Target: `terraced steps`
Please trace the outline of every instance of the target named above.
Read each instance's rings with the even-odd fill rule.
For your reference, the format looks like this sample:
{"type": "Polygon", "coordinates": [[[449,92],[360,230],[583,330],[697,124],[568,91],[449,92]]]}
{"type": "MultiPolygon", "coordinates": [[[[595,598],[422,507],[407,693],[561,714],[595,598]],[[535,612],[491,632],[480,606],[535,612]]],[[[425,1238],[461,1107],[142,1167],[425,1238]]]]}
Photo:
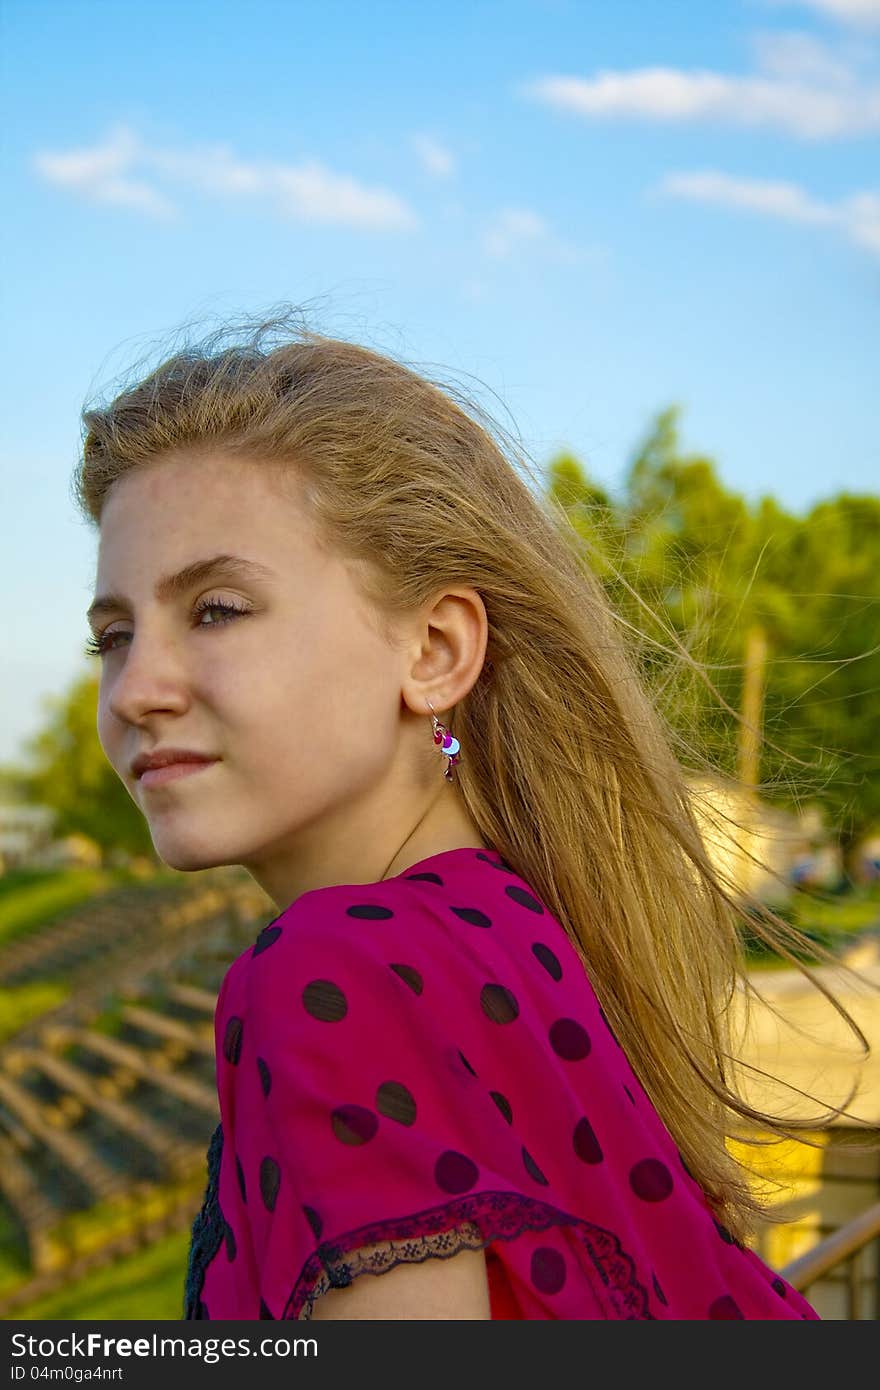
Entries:
{"type": "Polygon", "coordinates": [[[28,1069],[45,1073],[64,1090],[101,1114],[128,1137],[152,1155],[159,1175],[179,1166],[180,1158],[192,1159],[191,1145],[182,1145],[173,1132],[141,1113],[131,1104],[104,1093],[86,1073],[70,1062],[43,1048],[28,1048],[8,1055],[4,1060],[7,1068],[20,1074],[28,1069]]]}
{"type": "Polygon", "coordinates": [[[50,1030],[50,1036],[59,1042],[77,1043],[81,1048],[98,1054],[139,1079],[166,1092],[184,1104],[202,1109],[209,1115],[215,1115],[218,1108],[216,1091],[189,1077],[157,1068],[155,1059],[149,1059],[134,1047],[84,1027],[61,1026],[50,1030]]]}
{"type": "Polygon", "coordinates": [[[141,887],[132,885],[109,891],[18,940],[14,939],[0,951],[0,985],[11,986],[27,983],[32,979],[70,973],[84,965],[91,970],[135,939],[142,928],[143,920],[179,900],[183,885],[147,885],[141,887]]]}
{"type": "MultiPolygon", "coordinates": [[[[92,917],[79,907],[73,923],[53,925],[58,941],[38,931],[38,942],[16,943],[0,953],[0,978],[14,984],[53,975],[65,959],[74,987],[67,1000],[13,1034],[0,1053],[0,1196],[30,1262],[32,1287],[58,1287],[66,1275],[100,1258],[91,1236],[81,1249],[78,1236],[55,1239],[60,1223],[77,1214],[77,1223],[96,1203],[122,1202],[131,1228],[127,1237],[115,1228],[107,1237],[108,1251],[138,1243],[162,1194],[192,1188],[195,1215],[195,1194],[203,1189],[207,1146],[218,1116],[214,1068],[214,1013],[218,987],[231,961],[252,943],[274,910],[256,887],[209,871],[175,887],[175,893],[111,894],[96,900],[92,917]],[[90,955],[85,945],[109,937],[115,945],[90,955]]],[[[21,1299],[9,1288],[0,1298],[0,1318],[21,1299]]],[[[179,1226],[183,1210],[178,1203],[168,1221],[179,1226]]]]}
{"type": "Polygon", "coordinates": [[[213,1028],[210,1033],[201,1031],[155,1011],[138,1005],[126,1004],[121,1007],[121,1016],[145,1032],[179,1042],[189,1051],[213,1057],[214,1053],[213,1028]]]}
{"type": "Polygon", "coordinates": [[[20,1122],[70,1170],[88,1191],[95,1202],[121,1189],[125,1182],[124,1176],[107,1164],[89,1143],[83,1141],[77,1134],[58,1128],[56,1121],[49,1116],[45,1107],[22,1085],[0,1071],[0,1104],[10,1109],[20,1122]]]}

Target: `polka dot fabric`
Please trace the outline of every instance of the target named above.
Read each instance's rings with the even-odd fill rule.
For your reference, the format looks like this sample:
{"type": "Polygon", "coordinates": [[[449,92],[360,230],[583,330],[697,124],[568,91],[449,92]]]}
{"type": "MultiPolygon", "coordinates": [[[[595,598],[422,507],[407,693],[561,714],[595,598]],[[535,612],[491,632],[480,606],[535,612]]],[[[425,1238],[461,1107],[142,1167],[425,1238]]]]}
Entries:
{"type": "Polygon", "coordinates": [[[718,1223],[611,1031],[585,972],[561,925],[496,850],[464,848],[439,853],[376,885],[330,886],[303,894],[265,928],[225,974],[215,1013],[220,1120],[208,1151],[208,1190],[193,1229],[184,1305],[186,1319],[308,1319],[323,1292],[404,1262],[484,1248],[493,1319],[819,1319],[809,1302],[718,1223]]]}

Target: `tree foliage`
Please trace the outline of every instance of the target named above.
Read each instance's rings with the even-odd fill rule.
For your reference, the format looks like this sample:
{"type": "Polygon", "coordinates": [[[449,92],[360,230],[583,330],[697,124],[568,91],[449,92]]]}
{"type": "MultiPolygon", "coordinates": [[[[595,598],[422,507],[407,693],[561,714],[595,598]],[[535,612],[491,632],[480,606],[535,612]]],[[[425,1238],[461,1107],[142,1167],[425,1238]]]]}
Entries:
{"type": "Polygon", "coordinates": [[[878,777],[880,654],[878,636],[880,497],[843,493],[817,504],[802,518],[787,511],[769,494],[753,506],[722,484],[712,458],[682,455],[678,438],[678,406],[660,412],[634,455],[618,497],[594,485],[573,455],[564,452],[549,465],[549,490],[584,542],[584,559],[599,573],[622,620],[632,628],[634,649],[672,732],[704,752],[722,771],[739,776],[747,639],[759,636],[767,657],[761,675],[760,793],[795,812],[807,801],[820,803],[845,844],[880,824],[880,781],[878,777]],[[718,693],[714,697],[682,653],[701,663],[718,693]]]}
{"type": "Polygon", "coordinates": [[[44,726],[24,744],[28,760],[26,765],[6,769],[8,781],[26,800],[47,806],[57,814],[53,832],[57,839],[76,832],[90,837],[105,854],[113,848],[156,859],[146,820],[107,759],[97,736],[98,675],[90,670],[76,679],[64,695],[47,697],[44,702],[48,717],[44,726]]]}

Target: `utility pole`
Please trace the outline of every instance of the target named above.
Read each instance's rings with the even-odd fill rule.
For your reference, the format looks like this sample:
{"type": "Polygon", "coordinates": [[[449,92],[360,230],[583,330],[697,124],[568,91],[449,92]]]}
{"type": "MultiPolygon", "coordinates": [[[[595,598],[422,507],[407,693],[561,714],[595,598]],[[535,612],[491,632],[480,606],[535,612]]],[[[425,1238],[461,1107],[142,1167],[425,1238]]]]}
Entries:
{"type": "Polygon", "coordinates": [[[754,622],[748,628],[745,639],[744,678],[741,711],[744,723],[738,726],[738,778],[743,789],[755,793],[759,779],[760,761],[759,750],[762,726],[767,643],[763,626],[754,622]]]}
{"type": "Polygon", "coordinates": [[[753,886],[758,868],[747,855],[762,858],[758,825],[759,806],[757,790],[760,774],[760,745],[763,716],[764,687],[767,647],[765,631],[760,623],[751,623],[745,635],[744,670],[741,713],[743,722],[738,725],[738,778],[742,795],[744,843],[743,874],[744,885],[753,886]]]}

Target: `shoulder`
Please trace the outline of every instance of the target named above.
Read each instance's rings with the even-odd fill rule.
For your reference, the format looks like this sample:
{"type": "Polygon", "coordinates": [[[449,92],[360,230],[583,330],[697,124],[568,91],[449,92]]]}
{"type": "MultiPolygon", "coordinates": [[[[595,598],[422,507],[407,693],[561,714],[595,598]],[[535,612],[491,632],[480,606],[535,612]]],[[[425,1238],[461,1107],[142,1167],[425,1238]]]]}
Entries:
{"type": "Polygon", "coordinates": [[[463,956],[489,944],[485,931],[492,923],[485,890],[493,886],[478,874],[462,875],[462,864],[449,865],[453,853],[425,862],[442,866],[443,872],[414,873],[371,884],[327,886],[304,893],[262,931],[244,958],[253,984],[270,983],[278,974],[345,964],[351,972],[383,973],[392,965],[406,966],[409,956],[428,957],[436,968],[450,967],[463,956]]]}
{"type": "Polygon", "coordinates": [[[415,1011],[455,990],[461,948],[438,900],[430,901],[417,885],[396,879],[368,885],[334,885],[305,893],[261,933],[243,960],[245,1004],[251,1015],[290,1028],[295,1017],[303,1028],[345,1022],[345,1033],[363,1033],[378,1022],[386,1034],[407,1029],[415,1011]]]}
{"type": "Polygon", "coordinates": [[[549,912],[526,880],[515,873],[497,853],[461,849],[420,862],[411,874],[371,884],[326,886],[303,894],[265,928],[240,960],[234,1013],[249,1015],[260,1031],[316,1030],[321,1046],[343,1032],[354,1046],[379,1028],[386,1039],[418,1032],[422,1044],[431,1036],[448,1045],[450,1028],[458,1035],[473,1035],[473,1047],[488,1052],[502,1045],[511,1058],[544,1037],[554,1054],[567,1060],[587,1054],[586,1031],[601,1050],[602,1016],[586,972],[561,923],[549,912]]]}

